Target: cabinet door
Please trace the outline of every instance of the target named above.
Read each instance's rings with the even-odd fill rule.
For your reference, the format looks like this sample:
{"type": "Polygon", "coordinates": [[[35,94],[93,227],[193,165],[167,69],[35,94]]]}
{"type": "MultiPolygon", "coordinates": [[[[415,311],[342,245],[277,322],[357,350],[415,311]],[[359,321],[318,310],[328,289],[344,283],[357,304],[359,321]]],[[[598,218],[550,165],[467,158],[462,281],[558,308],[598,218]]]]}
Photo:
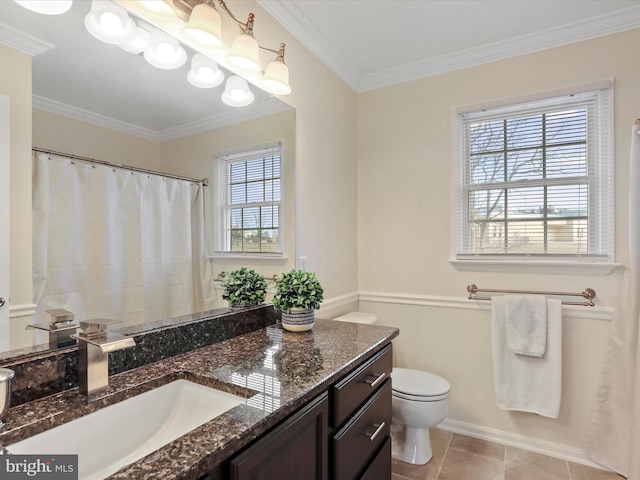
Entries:
{"type": "Polygon", "coordinates": [[[230,461],[231,478],[239,480],[328,480],[328,394],[324,393],[295,413],[281,424],[263,436],[253,445],[230,461]]]}

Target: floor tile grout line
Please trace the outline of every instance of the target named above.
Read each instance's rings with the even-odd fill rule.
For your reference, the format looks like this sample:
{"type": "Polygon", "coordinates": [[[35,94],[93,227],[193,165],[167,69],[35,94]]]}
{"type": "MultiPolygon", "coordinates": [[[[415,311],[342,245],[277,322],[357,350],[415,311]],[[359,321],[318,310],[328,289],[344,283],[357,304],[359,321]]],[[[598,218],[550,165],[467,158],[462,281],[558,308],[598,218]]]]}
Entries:
{"type": "Polygon", "coordinates": [[[567,460],[565,460],[567,468],[567,469],[569,476],[569,480],[573,480],[573,475],[572,477],[571,469],[567,460]]]}
{"type": "Polygon", "coordinates": [[[450,437],[445,449],[445,452],[439,466],[438,467],[436,475],[436,480],[438,480],[448,452],[454,436],[456,434],[452,434],[450,437]]]}
{"type": "Polygon", "coordinates": [[[506,474],[507,456],[507,447],[508,446],[504,445],[503,468],[502,480],[506,480],[506,474]]]}

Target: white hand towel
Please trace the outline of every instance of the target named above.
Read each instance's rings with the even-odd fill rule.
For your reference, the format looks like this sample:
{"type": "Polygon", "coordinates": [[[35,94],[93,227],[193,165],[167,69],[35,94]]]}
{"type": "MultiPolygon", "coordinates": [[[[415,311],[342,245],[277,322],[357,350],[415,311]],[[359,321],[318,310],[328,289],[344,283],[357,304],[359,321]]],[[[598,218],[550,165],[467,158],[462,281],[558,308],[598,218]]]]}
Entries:
{"type": "Polygon", "coordinates": [[[501,296],[494,296],[492,300],[492,329],[494,380],[497,404],[500,409],[525,411],[556,419],[559,413],[561,396],[562,342],[562,302],[558,299],[547,299],[547,312],[548,326],[546,351],[543,357],[524,356],[513,353],[507,346],[506,331],[505,299],[501,296]]]}
{"type": "Polygon", "coordinates": [[[547,342],[547,308],[546,297],[538,295],[505,295],[506,329],[507,346],[515,353],[538,357],[542,357],[545,353],[547,342]]]}

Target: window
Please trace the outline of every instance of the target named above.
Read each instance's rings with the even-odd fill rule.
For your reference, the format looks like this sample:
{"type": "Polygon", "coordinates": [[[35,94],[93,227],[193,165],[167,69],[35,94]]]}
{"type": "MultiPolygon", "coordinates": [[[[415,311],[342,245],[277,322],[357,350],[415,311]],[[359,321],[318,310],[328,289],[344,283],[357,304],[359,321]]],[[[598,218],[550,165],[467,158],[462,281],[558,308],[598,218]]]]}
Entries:
{"type": "Polygon", "coordinates": [[[608,86],[600,89],[511,105],[465,112],[458,115],[460,145],[458,207],[458,259],[544,259],[565,259],[612,262],[614,245],[613,170],[611,150],[611,90],[608,86]]]}
{"type": "Polygon", "coordinates": [[[277,145],[272,147],[217,158],[218,167],[219,209],[218,233],[215,251],[219,254],[243,254],[267,256],[283,256],[283,244],[281,182],[282,173],[281,166],[281,146],[277,145]]]}

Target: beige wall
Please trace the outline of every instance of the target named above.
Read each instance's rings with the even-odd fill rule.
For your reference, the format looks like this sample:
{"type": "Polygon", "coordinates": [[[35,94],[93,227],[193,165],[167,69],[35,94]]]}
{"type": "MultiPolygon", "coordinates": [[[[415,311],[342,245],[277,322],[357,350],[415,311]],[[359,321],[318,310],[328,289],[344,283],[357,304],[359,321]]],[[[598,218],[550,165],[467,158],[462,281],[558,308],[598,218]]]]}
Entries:
{"type": "Polygon", "coordinates": [[[399,326],[402,332],[396,342],[396,365],[428,370],[442,375],[451,382],[450,419],[481,427],[486,431],[493,429],[542,442],[553,442],[581,451],[597,385],[612,309],[617,303],[621,277],[621,268],[608,275],[541,273],[502,273],[457,271],[448,261],[453,258],[455,225],[454,184],[455,107],[608,79],[615,78],[615,147],[617,194],[617,261],[624,263],[627,257],[627,176],[630,127],[640,115],[640,96],[636,93],[640,80],[640,64],[631,60],[640,41],[640,29],[598,39],[435,76],[360,94],[358,113],[359,290],[365,293],[360,309],[378,313],[385,324],[399,326]],[[487,304],[475,306],[466,299],[466,284],[477,283],[480,287],[572,291],[590,287],[597,291],[596,308],[574,307],[564,309],[563,395],[560,417],[556,421],[535,415],[500,411],[495,404],[491,350],[490,313],[487,304]]]}
{"type": "Polygon", "coordinates": [[[0,64],[4,73],[0,76],[0,93],[8,95],[10,99],[10,215],[8,226],[10,233],[10,316],[18,316],[20,310],[29,309],[32,303],[31,244],[32,229],[31,222],[31,106],[31,57],[0,45],[0,64]]]}
{"type": "Polygon", "coordinates": [[[39,109],[33,108],[33,145],[39,148],[120,164],[155,170],[159,169],[159,143],[133,135],[124,133],[39,109]]]}

